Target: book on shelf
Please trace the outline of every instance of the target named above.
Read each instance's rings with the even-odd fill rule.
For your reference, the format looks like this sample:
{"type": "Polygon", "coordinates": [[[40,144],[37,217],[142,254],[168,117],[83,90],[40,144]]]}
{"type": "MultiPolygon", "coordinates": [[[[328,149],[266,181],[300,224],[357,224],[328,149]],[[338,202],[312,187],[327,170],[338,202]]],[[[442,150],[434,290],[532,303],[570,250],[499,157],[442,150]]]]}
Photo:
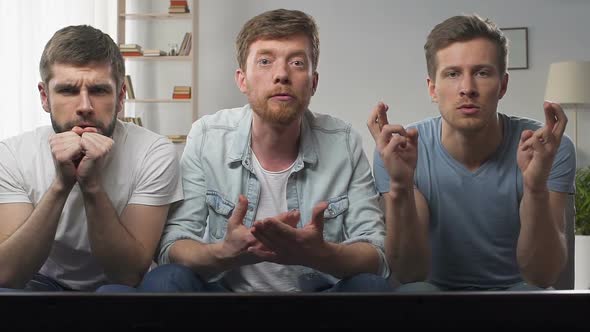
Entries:
{"type": "Polygon", "coordinates": [[[167,135],[167,137],[171,142],[176,143],[185,143],[187,138],[187,135],[167,135]]]}
{"type": "Polygon", "coordinates": [[[141,56],[143,55],[143,51],[141,46],[137,44],[119,44],[119,49],[122,55],[125,56],[141,56]]]}
{"type": "Polygon", "coordinates": [[[124,84],[125,83],[127,90],[127,99],[135,99],[135,96],[131,78],[130,75],[126,75],[124,84]]]}
{"type": "Polygon", "coordinates": [[[189,86],[174,86],[172,97],[174,99],[191,99],[191,87],[189,86]]]}
{"type": "Polygon", "coordinates": [[[165,51],[157,49],[144,49],[143,52],[143,56],[149,57],[156,56],[164,56],[168,54],[165,51]]]}
{"type": "Polygon", "coordinates": [[[168,10],[169,14],[182,13],[189,13],[190,11],[187,0],[170,0],[170,4],[168,10]]]}
{"type": "Polygon", "coordinates": [[[186,32],[181,43],[178,53],[178,55],[183,56],[190,55],[192,43],[192,33],[190,32],[186,32]]]}
{"type": "Polygon", "coordinates": [[[123,117],[121,120],[125,122],[128,122],[133,123],[139,126],[143,126],[142,124],[141,117],[123,117]]]}

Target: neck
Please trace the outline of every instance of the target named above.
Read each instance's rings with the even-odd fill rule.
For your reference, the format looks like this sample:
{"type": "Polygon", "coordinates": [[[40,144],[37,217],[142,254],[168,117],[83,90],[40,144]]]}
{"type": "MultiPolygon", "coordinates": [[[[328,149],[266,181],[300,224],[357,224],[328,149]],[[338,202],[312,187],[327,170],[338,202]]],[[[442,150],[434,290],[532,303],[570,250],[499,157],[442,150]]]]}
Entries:
{"type": "Polygon", "coordinates": [[[475,171],[488,160],[501,144],[503,136],[503,129],[499,115],[495,120],[490,122],[487,126],[476,131],[463,131],[450,126],[443,120],[442,125],[441,142],[445,148],[453,158],[462,164],[471,171],[475,171]]]}
{"type": "Polygon", "coordinates": [[[299,148],[299,141],[301,129],[301,117],[296,118],[293,122],[287,125],[281,125],[265,121],[254,112],[253,116],[251,140],[251,147],[262,167],[269,171],[281,171],[291,166],[297,157],[299,148]]]}

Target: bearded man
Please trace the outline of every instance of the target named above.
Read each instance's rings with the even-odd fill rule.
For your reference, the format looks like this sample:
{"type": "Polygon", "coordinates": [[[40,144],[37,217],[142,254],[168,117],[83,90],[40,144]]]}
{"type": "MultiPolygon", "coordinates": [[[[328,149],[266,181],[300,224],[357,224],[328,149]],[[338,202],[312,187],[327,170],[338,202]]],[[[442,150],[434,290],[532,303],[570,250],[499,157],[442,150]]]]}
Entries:
{"type": "Polygon", "coordinates": [[[132,124],[119,121],[117,115],[123,107],[125,66],[118,47],[108,35],[90,26],[67,26],[56,32],[46,45],[40,61],[41,81],[38,85],[43,108],[50,115],[52,124],[0,142],[0,267],[0,286],[3,290],[56,291],[94,291],[110,283],[115,290],[118,285],[137,286],[153,262],[153,257],[165,223],[170,204],[183,199],[178,160],[174,146],[164,137],[132,124]]]}
{"type": "Polygon", "coordinates": [[[223,110],[196,121],[190,133],[181,162],[185,200],[173,210],[165,228],[159,252],[159,267],[147,274],[138,291],[161,292],[195,292],[210,291],[255,292],[385,291],[391,288],[386,279],[390,272],[384,255],[384,222],[369,164],[363,151],[360,136],[347,124],[330,116],[313,113],[307,108],[318,86],[319,39],[316,25],[312,17],[300,11],[279,9],[263,13],[246,22],[236,39],[238,67],[235,77],[238,87],[248,98],[249,104],[240,108],[223,110]]]}

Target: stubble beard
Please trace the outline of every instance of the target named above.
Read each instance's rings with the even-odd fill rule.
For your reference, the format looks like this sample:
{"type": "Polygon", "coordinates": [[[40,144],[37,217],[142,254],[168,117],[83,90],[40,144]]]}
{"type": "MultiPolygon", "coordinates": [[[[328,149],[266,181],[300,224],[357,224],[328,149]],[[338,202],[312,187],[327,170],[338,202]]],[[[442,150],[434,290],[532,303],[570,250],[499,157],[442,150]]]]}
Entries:
{"type": "MultiPolygon", "coordinates": [[[[86,122],[92,122],[99,133],[107,137],[112,137],[116,126],[118,110],[116,108],[113,116],[113,117],[107,126],[105,126],[101,123],[98,123],[94,121],[89,121],[88,119],[82,118],[86,122]]],[[[48,97],[47,106],[49,111],[51,123],[55,133],[62,133],[67,131],[71,131],[72,128],[76,126],[78,121],[71,121],[61,125],[54,119],[53,113],[51,110],[51,105],[48,97]]],[[[116,105],[119,105],[118,100],[116,105]]],[[[119,106],[114,106],[117,108],[119,106]]]]}
{"type": "Polygon", "coordinates": [[[254,112],[262,119],[270,123],[285,126],[289,125],[301,116],[307,108],[308,103],[303,104],[298,99],[288,103],[270,101],[267,99],[262,99],[249,98],[249,102],[254,112]]]}

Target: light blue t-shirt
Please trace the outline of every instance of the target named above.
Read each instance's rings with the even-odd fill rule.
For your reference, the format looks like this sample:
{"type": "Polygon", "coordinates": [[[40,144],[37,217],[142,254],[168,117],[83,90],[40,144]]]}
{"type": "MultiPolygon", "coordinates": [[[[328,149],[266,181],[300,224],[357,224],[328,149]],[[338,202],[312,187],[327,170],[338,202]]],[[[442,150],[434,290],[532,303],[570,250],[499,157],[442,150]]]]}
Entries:
{"type": "MultiPolygon", "coordinates": [[[[448,289],[481,288],[503,288],[523,281],[516,259],[516,249],[520,228],[519,206],[523,193],[522,175],[517,163],[517,149],[522,131],[526,129],[536,130],[544,124],[530,119],[498,114],[504,127],[502,142],[490,159],[473,173],[451,156],[441,143],[441,116],[430,118],[408,126],[419,130],[418,158],[414,181],[416,186],[426,199],[430,214],[430,237],[432,252],[432,265],[430,271],[429,281],[438,286],[448,289]]],[[[575,150],[571,140],[564,134],[548,180],[548,190],[559,192],[574,193],[575,150]]],[[[382,193],[389,191],[389,178],[379,154],[374,153],[374,173],[378,190],[382,193]]]]}

